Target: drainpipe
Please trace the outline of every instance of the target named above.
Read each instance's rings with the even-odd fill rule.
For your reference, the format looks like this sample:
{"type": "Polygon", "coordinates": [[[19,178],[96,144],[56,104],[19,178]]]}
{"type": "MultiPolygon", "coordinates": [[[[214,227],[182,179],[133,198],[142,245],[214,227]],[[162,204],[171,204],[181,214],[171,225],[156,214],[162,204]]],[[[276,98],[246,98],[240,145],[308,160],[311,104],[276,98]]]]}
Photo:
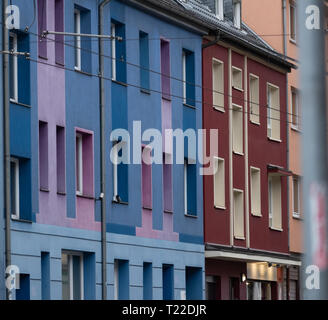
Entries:
{"type": "MultiPolygon", "coordinates": [[[[11,217],[10,210],[10,129],[9,124],[10,126],[9,109],[10,108],[9,101],[9,54],[3,54],[3,105],[4,147],[4,179],[5,183],[4,187],[5,209],[5,262],[6,268],[11,265],[11,245],[10,222],[11,217]]],[[[6,9],[8,5],[8,0],[3,0],[2,3],[2,49],[5,53],[9,51],[9,32],[7,28],[5,23],[6,19],[6,9]]],[[[10,299],[10,290],[6,289],[6,295],[7,299],[10,299]]]]}
{"type": "MultiPolygon", "coordinates": [[[[285,169],[289,170],[289,112],[289,78],[287,73],[286,78],[286,108],[287,112],[286,131],[286,142],[287,168],[285,169]]],[[[286,0],[282,0],[283,27],[283,53],[286,58],[287,56],[287,38],[286,33],[287,35],[287,7],[286,0]]],[[[287,177],[287,217],[288,221],[287,225],[288,239],[288,252],[290,249],[290,179],[291,178],[287,177]]],[[[288,291],[286,296],[289,301],[289,276],[286,279],[288,283],[286,287],[288,291]]],[[[288,275],[289,275],[289,269],[287,269],[287,271],[288,275]]]]}
{"type": "MultiPolygon", "coordinates": [[[[107,299],[107,250],[106,227],[107,223],[106,218],[106,175],[105,168],[106,164],[105,151],[106,150],[105,145],[105,81],[103,77],[104,75],[104,42],[102,38],[99,38],[99,83],[100,87],[99,91],[100,109],[100,120],[101,142],[101,190],[101,229],[102,261],[102,299],[105,300],[107,299]]],[[[98,11],[98,34],[103,36],[104,32],[104,7],[112,0],[104,0],[99,4],[98,11]]]]}

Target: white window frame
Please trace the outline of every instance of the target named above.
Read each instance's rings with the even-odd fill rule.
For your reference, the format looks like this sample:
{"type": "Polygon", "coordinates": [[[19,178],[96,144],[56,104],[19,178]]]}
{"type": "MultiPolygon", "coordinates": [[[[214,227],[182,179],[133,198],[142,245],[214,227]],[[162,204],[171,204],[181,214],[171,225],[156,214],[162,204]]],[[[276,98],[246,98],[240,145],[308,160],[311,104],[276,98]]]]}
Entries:
{"type": "Polygon", "coordinates": [[[255,216],[262,217],[261,210],[261,170],[258,168],[250,166],[250,173],[251,185],[250,183],[251,191],[251,214],[255,216]],[[252,177],[253,177],[253,172],[257,172],[255,173],[259,174],[259,193],[257,196],[253,193],[257,190],[253,190],[254,188],[252,177]],[[254,210],[255,205],[254,204],[255,200],[256,202],[255,196],[256,196],[260,199],[257,200],[259,201],[258,206],[259,206],[258,210],[254,210]]]}
{"type": "Polygon", "coordinates": [[[213,183],[214,183],[213,187],[214,195],[214,207],[218,209],[226,209],[225,204],[225,159],[217,157],[214,157],[215,165],[214,164],[214,169],[216,169],[216,172],[214,172],[213,179],[213,183]],[[222,171],[223,169],[223,177],[218,177],[221,178],[222,178],[222,180],[220,184],[223,191],[221,189],[221,191],[223,194],[223,202],[218,204],[216,196],[217,192],[216,187],[216,181],[217,175],[219,175],[220,174],[219,169],[219,163],[223,166],[222,171]]]}
{"type": "Polygon", "coordinates": [[[269,228],[276,231],[283,231],[282,228],[282,194],[281,176],[269,175],[268,178],[268,210],[269,224],[269,228]],[[279,198],[279,202],[274,196],[274,187],[273,178],[278,178],[279,180],[279,187],[280,191],[279,198]],[[276,213],[280,215],[279,219],[280,225],[274,225],[274,215],[276,215],[276,213]],[[279,205],[281,206],[277,208],[278,204],[279,205]]]}
{"type": "Polygon", "coordinates": [[[215,0],[215,11],[216,15],[219,20],[224,20],[224,1],[222,0],[215,0]]]}
{"type": "Polygon", "coordinates": [[[231,67],[231,71],[232,87],[235,89],[241,91],[243,91],[243,70],[240,68],[233,66],[231,67]],[[237,71],[239,75],[240,73],[240,79],[238,79],[238,82],[241,82],[236,85],[235,81],[234,80],[234,73],[236,73],[237,71]]]}
{"type": "Polygon", "coordinates": [[[234,0],[233,7],[233,16],[234,26],[239,29],[241,28],[241,2],[237,0],[234,0]]]}
{"type": "Polygon", "coordinates": [[[69,290],[70,300],[73,300],[73,294],[74,296],[73,287],[73,256],[78,256],[80,259],[80,280],[81,296],[81,300],[84,300],[84,274],[83,257],[83,253],[80,253],[65,251],[61,254],[66,254],[67,256],[68,261],[69,283],[69,290]]]}
{"type": "Polygon", "coordinates": [[[76,39],[75,56],[75,70],[81,71],[81,35],[80,37],[81,31],[81,11],[77,9],[74,9],[74,27],[76,35],[76,39]]]}
{"type": "Polygon", "coordinates": [[[269,139],[277,142],[281,142],[281,117],[280,112],[281,114],[280,99],[280,88],[277,86],[271,83],[267,82],[267,135],[269,139]],[[273,90],[276,90],[277,94],[277,105],[274,105],[272,98],[273,98],[272,93],[273,90]],[[279,127],[276,128],[277,132],[275,132],[274,127],[275,122],[279,122],[279,127]]]}
{"type": "Polygon", "coordinates": [[[297,39],[297,21],[296,23],[297,15],[297,11],[296,4],[294,1],[290,1],[289,6],[289,38],[291,42],[296,43],[297,39]],[[291,20],[292,14],[292,7],[293,9],[294,14],[293,19],[293,23],[294,25],[292,26],[292,18],[291,20]],[[292,38],[292,28],[293,26],[294,32],[294,34],[295,38],[292,38]]]}
{"type": "Polygon", "coordinates": [[[241,117],[241,126],[236,126],[235,127],[234,122],[232,118],[232,129],[233,149],[233,153],[240,155],[244,155],[244,135],[243,114],[243,107],[239,105],[235,104],[232,104],[232,116],[233,118],[233,113],[236,112],[240,113],[241,117]],[[239,130],[237,129],[241,130],[241,141],[237,140],[238,136],[237,138],[236,130],[239,130]]]}
{"type": "Polygon", "coordinates": [[[111,45],[111,58],[112,76],[112,80],[114,80],[114,82],[117,78],[116,61],[116,27],[115,23],[112,22],[111,25],[111,38],[112,36],[111,45]]]}
{"type": "Polygon", "coordinates": [[[187,64],[186,53],[184,49],[182,52],[182,72],[183,90],[183,103],[186,104],[187,94],[186,76],[186,67],[187,69],[186,62],[187,64]]]}
{"type": "Polygon", "coordinates": [[[188,193],[188,189],[187,172],[188,160],[186,159],[184,159],[184,214],[187,215],[188,213],[188,201],[187,197],[188,193]]]}
{"type": "Polygon", "coordinates": [[[19,178],[19,159],[15,158],[11,158],[9,162],[14,163],[15,169],[15,178],[14,176],[15,182],[15,200],[16,212],[13,213],[13,208],[11,208],[11,215],[12,219],[19,219],[20,215],[20,197],[19,178]]]}
{"type": "Polygon", "coordinates": [[[78,144],[76,147],[76,152],[78,152],[78,154],[76,157],[76,161],[78,161],[79,162],[75,165],[79,167],[77,168],[76,169],[76,174],[78,169],[79,172],[78,173],[79,175],[77,180],[76,193],[78,195],[82,195],[83,193],[83,136],[82,134],[77,132],[76,135],[76,143],[78,144]]]}
{"type": "MultiPolygon", "coordinates": [[[[9,99],[13,102],[18,102],[18,58],[16,54],[14,54],[12,55],[13,67],[13,73],[14,82],[13,80],[14,86],[13,90],[14,94],[14,97],[12,97],[9,99]]],[[[13,52],[17,52],[18,50],[18,38],[16,33],[10,32],[9,36],[13,39],[13,52]]]]}
{"type": "Polygon", "coordinates": [[[300,177],[298,176],[294,176],[292,177],[293,181],[292,187],[293,193],[293,217],[299,219],[301,216],[301,211],[300,204],[301,206],[300,191],[300,177]],[[297,190],[298,200],[297,198],[298,206],[298,212],[295,211],[295,205],[294,207],[295,201],[295,186],[294,181],[296,180],[297,182],[297,190]]]}
{"type": "Polygon", "coordinates": [[[212,77],[213,97],[213,108],[219,111],[224,112],[225,112],[224,101],[225,96],[224,95],[224,62],[221,61],[213,57],[212,62],[212,77]],[[215,86],[216,82],[215,82],[214,65],[219,65],[219,68],[223,71],[217,76],[219,76],[218,83],[217,82],[219,88],[218,90],[215,86]],[[219,95],[220,99],[222,99],[224,104],[218,105],[215,103],[215,99],[216,95],[219,95]]]}
{"type": "Polygon", "coordinates": [[[235,239],[241,240],[245,240],[245,218],[244,195],[244,191],[239,189],[234,188],[233,191],[233,227],[233,234],[235,239]],[[236,225],[236,214],[235,197],[235,193],[238,193],[242,195],[242,233],[244,234],[236,234],[237,230],[236,225]]]}
{"type": "Polygon", "coordinates": [[[249,101],[250,107],[250,121],[255,124],[260,125],[260,108],[259,104],[260,92],[260,81],[259,76],[249,73],[249,93],[250,97],[249,101]],[[254,99],[254,97],[252,97],[252,88],[251,86],[252,80],[257,82],[257,93],[258,97],[255,97],[258,99],[254,99]],[[256,112],[253,115],[254,105],[255,107],[256,112]]]}
{"type": "Polygon", "coordinates": [[[299,93],[297,89],[293,88],[291,90],[291,127],[296,130],[299,130],[300,128],[300,113],[299,106],[300,108],[299,99],[299,93]],[[296,113],[295,114],[293,108],[294,106],[293,99],[293,95],[295,95],[295,105],[296,103],[294,110],[295,108],[296,113]],[[294,122],[294,115],[296,118],[296,125],[294,122]]]}

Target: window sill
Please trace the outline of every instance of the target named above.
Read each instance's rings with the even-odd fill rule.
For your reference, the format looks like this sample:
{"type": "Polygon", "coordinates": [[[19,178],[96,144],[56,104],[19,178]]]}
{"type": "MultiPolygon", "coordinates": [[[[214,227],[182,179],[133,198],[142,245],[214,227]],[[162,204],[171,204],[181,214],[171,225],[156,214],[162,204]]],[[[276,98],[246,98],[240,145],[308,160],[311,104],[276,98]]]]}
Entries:
{"type": "Polygon", "coordinates": [[[152,207],[142,206],[142,209],[145,210],[152,211],[153,210],[152,207]]]}
{"type": "Polygon", "coordinates": [[[185,213],[184,216],[190,218],[196,219],[199,217],[197,215],[189,214],[185,213]]]}
{"type": "Polygon", "coordinates": [[[270,230],[274,231],[283,232],[283,229],[280,228],[270,227],[269,226],[270,230]]]}
{"type": "Polygon", "coordinates": [[[146,89],[142,88],[141,87],[140,92],[144,94],[151,95],[151,93],[149,89],[146,89]]]}
{"type": "Polygon", "coordinates": [[[119,81],[115,79],[110,80],[112,81],[112,82],[125,87],[129,87],[128,86],[126,83],[119,81]]]}
{"type": "Polygon", "coordinates": [[[38,58],[44,60],[49,60],[47,59],[49,58],[45,57],[38,55],[38,58]]]}
{"type": "Polygon", "coordinates": [[[39,189],[41,193],[42,192],[48,193],[51,191],[49,189],[45,188],[41,188],[39,189]]]}
{"type": "Polygon", "coordinates": [[[75,72],[77,72],[77,73],[91,77],[94,76],[92,74],[87,72],[83,71],[82,70],[75,67],[74,70],[75,68],[75,72]]]}
{"type": "Polygon", "coordinates": [[[294,44],[294,45],[298,46],[297,41],[291,38],[289,38],[290,43],[294,44]]]}
{"type": "Polygon", "coordinates": [[[214,204],[214,208],[217,210],[226,210],[226,207],[224,206],[215,206],[214,204]]]}
{"type": "Polygon", "coordinates": [[[66,192],[57,191],[57,195],[66,196],[66,192]]]}
{"type": "Polygon", "coordinates": [[[95,198],[93,196],[80,194],[76,194],[77,199],[78,198],[82,198],[91,200],[95,200],[95,198]]]}
{"type": "Polygon", "coordinates": [[[225,111],[224,107],[221,107],[213,106],[213,109],[219,112],[224,113],[225,113],[225,111]]]}
{"type": "Polygon", "coordinates": [[[243,240],[243,241],[247,238],[240,236],[234,236],[234,239],[239,240],[243,240]]]}
{"type": "Polygon", "coordinates": [[[251,215],[255,217],[262,218],[263,217],[261,213],[251,213],[251,215]]]}
{"type": "Polygon", "coordinates": [[[128,202],[119,201],[121,202],[119,202],[115,200],[112,200],[112,203],[115,204],[124,205],[128,205],[128,202]]]}
{"type": "Polygon", "coordinates": [[[165,95],[162,94],[162,99],[166,101],[170,102],[173,100],[169,97],[170,95],[169,94],[165,95]]]}
{"type": "Polygon", "coordinates": [[[238,91],[243,92],[244,92],[244,89],[233,86],[232,87],[232,88],[238,91]]]}
{"type": "Polygon", "coordinates": [[[298,128],[294,126],[291,126],[291,129],[296,132],[301,133],[301,130],[298,128]]]}
{"type": "Polygon", "coordinates": [[[233,151],[233,154],[240,156],[244,156],[244,153],[242,152],[233,151]]]}
{"type": "Polygon", "coordinates": [[[282,141],[283,140],[273,138],[271,137],[267,137],[268,139],[269,140],[273,142],[281,143],[282,141]]]}
{"type": "Polygon", "coordinates": [[[294,218],[292,219],[303,221],[303,219],[300,214],[297,214],[293,213],[292,217],[294,218]]]}
{"type": "Polygon", "coordinates": [[[183,102],[183,106],[190,108],[195,110],[196,108],[197,107],[184,103],[183,102]]]}
{"type": "Polygon", "coordinates": [[[255,122],[257,121],[250,120],[251,123],[255,125],[260,126],[260,122],[255,122]]]}
{"type": "Polygon", "coordinates": [[[11,215],[11,219],[14,221],[24,223],[32,224],[32,221],[21,219],[18,217],[14,215],[11,215]]]}
{"type": "Polygon", "coordinates": [[[173,214],[173,211],[171,210],[164,210],[164,213],[171,214],[173,214]]]}
{"type": "Polygon", "coordinates": [[[31,106],[26,104],[21,103],[11,98],[10,99],[10,103],[20,106],[27,108],[31,108],[31,106]]]}

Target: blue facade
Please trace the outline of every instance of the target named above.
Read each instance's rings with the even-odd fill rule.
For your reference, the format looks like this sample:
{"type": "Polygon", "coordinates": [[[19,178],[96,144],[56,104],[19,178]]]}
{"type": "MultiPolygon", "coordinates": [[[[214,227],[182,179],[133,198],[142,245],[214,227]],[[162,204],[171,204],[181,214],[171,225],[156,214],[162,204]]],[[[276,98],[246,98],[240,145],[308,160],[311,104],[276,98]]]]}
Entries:
{"type": "MultiPolygon", "coordinates": [[[[123,2],[114,0],[105,9],[105,30],[108,35],[111,31],[111,25],[115,25],[115,35],[124,39],[115,43],[115,77],[113,81],[112,41],[105,41],[105,119],[107,238],[107,299],[179,299],[183,297],[202,299],[204,295],[203,196],[202,177],[198,174],[200,165],[197,161],[188,165],[188,211],[184,207],[184,164],[172,164],[172,212],[164,212],[164,198],[163,165],[154,163],[151,167],[151,217],[148,224],[149,209],[142,204],[144,179],[141,164],[120,164],[117,169],[117,191],[114,187],[114,168],[110,160],[110,153],[113,143],[110,139],[112,131],[119,128],[128,130],[131,138],[131,160],[133,151],[132,143],[138,141],[133,129],[134,121],[141,121],[141,134],[150,127],[162,132],[164,117],[171,118],[171,129],[202,129],[202,94],[201,87],[186,85],[186,101],[183,101],[183,82],[174,79],[183,79],[182,56],[186,53],[186,79],[188,83],[200,84],[202,80],[202,34],[168,20],[163,19],[123,2]],[[170,99],[162,98],[161,51],[161,38],[169,41],[170,99]],[[113,201],[115,192],[119,193],[120,201],[113,201]],[[171,106],[163,115],[166,104],[171,106]]],[[[12,264],[18,266],[22,275],[22,289],[14,294],[15,299],[62,299],[68,291],[72,298],[101,299],[101,279],[100,186],[100,135],[98,41],[81,38],[80,70],[74,70],[76,63],[74,40],[65,45],[64,65],[56,63],[57,48],[51,39],[47,43],[47,61],[38,55],[38,21],[27,32],[15,31],[21,39],[17,50],[31,52],[31,62],[23,58],[18,62],[18,101],[10,104],[11,155],[19,160],[20,218],[11,220],[12,264]],[[48,179],[47,191],[39,187],[41,173],[39,159],[40,148],[38,122],[47,122],[47,165],[44,173],[48,179]],[[81,194],[77,194],[77,139],[78,135],[82,137],[83,181],[87,181],[81,194]],[[58,169],[58,150],[60,146],[56,134],[58,126],[65,129],[64,147],[65,170],[58,169]],[[58,179],[64,179],[65,191],[58,189],[58,179]]],[[[70,0],[63,3],[63,23],[65,32],[74,32],[74,10],[79,14],[81,33],[98,34],[98,9],[96,0],[70,0]]],[[[54,0],[48,0],[43,29],[54,30],[61,19],[54,0]]],[[[34,15],[33,7],[22,0],[13,2],[21,8],[21,29],[30,24],[34,15]]],[[[0,203],[3,204],[3,169],[0,161],[0,203]]],[[[0,241],[0,255],[4,258],[4,241],[0,241]]],[[[0,298],[4,297],[4,287],[0,280],[0,298]]],[[[0,271],[5,267],[1,259],[0,271]]],[[[0,141],[0,157],[3,149],[0,141]]],[[[0,226],[4,223],[1,215],[0,226]]]]}

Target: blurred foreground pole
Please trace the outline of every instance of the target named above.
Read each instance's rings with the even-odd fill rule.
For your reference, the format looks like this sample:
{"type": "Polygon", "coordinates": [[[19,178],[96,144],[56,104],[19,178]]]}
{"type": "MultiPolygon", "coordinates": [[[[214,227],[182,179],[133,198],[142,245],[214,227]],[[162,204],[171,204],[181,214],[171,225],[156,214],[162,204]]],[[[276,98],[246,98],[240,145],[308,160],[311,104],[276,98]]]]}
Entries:
{"type": "Polygon", "coordinates": [[[303,185],[304,231],[304,254],[301,278],[301,286],[304,299],[328,299],[328,274],[327,251],[328,220],[327,213],[327,177],[327,125],[325,72],[325,12],[323,0],[299,0],[298,5],[298,17],[300,52],[302,121],[303,144],[302,151],[304,181],[303,185]]]}

